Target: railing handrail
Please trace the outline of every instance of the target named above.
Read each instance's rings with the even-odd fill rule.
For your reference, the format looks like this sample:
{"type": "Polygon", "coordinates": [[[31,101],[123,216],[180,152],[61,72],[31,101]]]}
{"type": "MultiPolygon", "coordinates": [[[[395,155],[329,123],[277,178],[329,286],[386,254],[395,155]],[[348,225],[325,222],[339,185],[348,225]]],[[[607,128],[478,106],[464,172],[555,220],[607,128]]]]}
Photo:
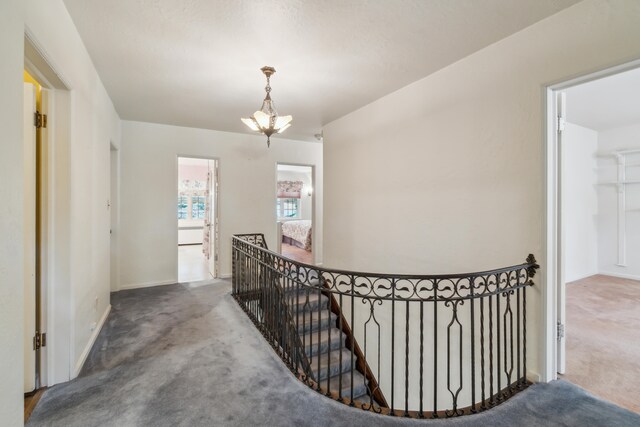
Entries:
{"type": "Polygon", "coordinates": [[[476,272],[447,274],[437,274],[427,275],[400,273],[389,273],[367,272],[329,268],[305,263],[291,259],[265,247],[260,246],[242,239],[240,237],[247,236],[260,235],[264,239],[264,233],[247,233],[245,234],[234,234],[232,238],[237,239],[260,250],[265,251],[277,257],[284,259],[293,264],[312,270],[343,275],[349,275],[366,277],[385,278],[392,277],[396,279],[409,280],[434,280],[461,279],[473,277],[488,276],[499,274],[511,271],[526,269],[531,277],[535,277],[535,272],[539,267],[533,254],[529,254],[525,263],[515,265],[496,269],[476,272]]]}

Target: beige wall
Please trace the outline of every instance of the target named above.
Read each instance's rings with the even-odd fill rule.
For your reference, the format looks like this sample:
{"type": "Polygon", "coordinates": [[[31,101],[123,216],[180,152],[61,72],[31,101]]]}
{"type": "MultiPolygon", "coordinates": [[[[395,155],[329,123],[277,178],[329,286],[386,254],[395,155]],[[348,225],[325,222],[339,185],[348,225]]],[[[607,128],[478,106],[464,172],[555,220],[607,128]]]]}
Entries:
{"type": "MultiPolygon", "coordinates": [[[[523,262],[529,252],[543,259],[545,86],[640,57],[640,1],[613,0],[609,1],[584,1],[329,124],[324,129],[325,192],[324,266],[373,271],[429,273],[462,272],[500,267],[523,262]]],[[[534,375],[544,371],[541,273],[537,278],[537,286],[529,292],[529,367],[534,375]]]]}
{"type": "MultiPolygon", "coordinates": [[[[220,273],[222,277],[231,275],[231,236],[236,233],[265,233],[270,249],[276,247],[276,217],[275,208],[276,164],[280,162],[316,165],[316,211],[322,213],[322,145],[315,143],[274,139],[268,149],[265,137],[260,136],[137,122],[124,121],[121,163],[120,283],[122,288],[135,287],[163,283],[175,283],[177,279],[177,237],[176,216],[177,156],[212,158],[219,158],[220,273]]],[[[318,235],[322,236],[321,214],[317,214],[318,235]]],[[[316,247],[321,248],[320,240],[316,247]]]]}
{"type": "Polygon", "coordinates": [[[23,168],[22,117],[23,89],[22,76],[24,67],[23,60],[23,45],[24,29],[23,6],[21,0],[0,1],[0,76],[0,183],[0,197],[3,201],[0,211],[0,379],[0,419],[4,425],[11,426],[21,425],[23,417],[23,317],[23,270],[24,262],[22,238],[24,225],[23,218],[23,168]]]}
{"type": "MultiPolygon", "coordinates": [[[[71,305],[71,379],[78,374],[96,331],[95,325],[102,317],[109,306],[110,278],[110,213],[107,205],[110,198],[110,149],[112,142],[115,147],[120,146],[120,120],[77,31],[62,1],[30,0],[27,4],[25,27],[36,44],[43,52],[52,67],[69,87],[71,110],[68,166],[69,172],[69,229],[68,233],[69,265],[71,292],[66,301],[54,300],[58,295],[53,287],[51,295],[62,316],[71,305]]],[[[54,372],[57,382],[69,376],[54,372]]]]}
{"type": "Polygon", "coordinates": [[[66,129],[51,119],[50,135],[55,138],[66,131],[69,140],[52,142],[53,155],[58,162],[51,171],[53,177],[68,177],[64,189],[57,180],[52,187],[60,197],[53,199],[52,212],[67,214],[66,218],[55,217],[55,238],[50,244],[69,249],[66,265],[57,265],[52,277],[59,278],[64,270],[67,280],[51,280],[46,291],[55,307],[46,313],[48,340],[46,364],[44,370],[50,383],[67,380],[74,375],[91,341],[91,325],[98,320],[109,304],[109,217],[106,209],[109,187],[109,141],[119,144],[119,119],[62,1],[31,0],[26,2],[4,1],[0,3],[0,121],[2,133],[0,148],[0,191],[5,202],[0,212],[0,325],[0,419],[5,426],[22,425],[23,411],[23,357],[22,350],[23,324],[23,235],[22,170],[24,162],[22,152],[22,75],[25,64],[23,39],[26,31],[47,60],[69,86],[72,91],[52,98],[52,105],[61,106],[68,100],[71,105],[70,127],[66,129]],[[68,145],[69,150],[64,153],[55,150],[68,145]],[[96,296],[100,303],[94,305],[96,296]]]}

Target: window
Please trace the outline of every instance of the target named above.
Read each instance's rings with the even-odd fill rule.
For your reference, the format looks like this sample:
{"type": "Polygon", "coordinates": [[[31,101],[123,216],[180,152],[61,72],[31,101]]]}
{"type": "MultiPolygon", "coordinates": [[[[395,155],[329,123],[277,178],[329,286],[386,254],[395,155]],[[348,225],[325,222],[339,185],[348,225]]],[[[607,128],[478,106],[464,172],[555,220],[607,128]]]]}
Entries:
{"type": "Polygon", "coordinates": [[[299,203],[300,199],[298,198],[276,198],[277,216],[279,218],[299,218],[300,214],[300,207],[299,203]]]}
{"type": "Polygon", "coordinates": [[[178,219],[187,219],[189,205],[188,207],[188,198],[189,197],[180,195],[178,198],[178,203],[177,207],[178,219]]]}
{"type": "Polygon", "coordinates": [[[191,219],[205,219],[205,196],[193,196],[192,198],[191,219]]]}

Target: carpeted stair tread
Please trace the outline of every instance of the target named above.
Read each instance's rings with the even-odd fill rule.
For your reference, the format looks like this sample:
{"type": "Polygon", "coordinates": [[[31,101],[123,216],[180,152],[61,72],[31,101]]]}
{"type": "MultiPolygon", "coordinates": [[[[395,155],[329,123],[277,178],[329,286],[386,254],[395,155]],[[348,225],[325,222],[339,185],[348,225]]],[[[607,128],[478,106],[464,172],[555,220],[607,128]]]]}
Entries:
{"type": "Polygon", "coordinates": [[[320,313],[316,311],[302,313],[298,314],[297,318],[298,332],[304,334],[312,331],[323,330],[336,325],[337,315],[326,310],[321,310],[320,313]]]}
{"type": "MultiPolygon", "coordinates": [[[[311,369],[313,370],[316,379],[323,380],[330,376],[332,377],[338,375],[340,372],[345,373],[350,371],[352,366],[351,351],[345,348],[332,351],[330,353],[310,358],[311,369]]],[[[357,357],[354,354],[353,365],[355,365],[357,361],[357,357]]]]}
{"type": "Polygon", "coordinates": [[[317,310],[319,306],[321,310],[327,308],[329,299],[328,297],[318,292],[310,292],[308,295],[308,300],[306,293],[292,293],[288,300],[291,310],[294,315],[306,311],[317,310]]]}
{"type": "MultiPolygon", "coordinates": [[[[353,398],[354,400],[367,394],[367,389],[364,376],[359,371],[351,371],[342,374],[342,398],[351,399],[351,377],[353,374],[353,398]]],[[[326,379],[319,380],[320,386],[326,390],[328,383],[331,391],[338,393],[340,377],[341,376],[337,375],[336,376],[326,379]]]]}
{"type": "Polygon", "coordinates": [[[319,338],[318,337],[318,331],[314,332],[308,333],[300,337],[305,346],[307,356],[314,356],[317,354],[325,354],[327,351],[339,349],[344,345],[346,339],[346,335],[338,329],[334,327],[320,331],[319,338]],[[331,340],[329,342],[329,334],[331,340]]]}

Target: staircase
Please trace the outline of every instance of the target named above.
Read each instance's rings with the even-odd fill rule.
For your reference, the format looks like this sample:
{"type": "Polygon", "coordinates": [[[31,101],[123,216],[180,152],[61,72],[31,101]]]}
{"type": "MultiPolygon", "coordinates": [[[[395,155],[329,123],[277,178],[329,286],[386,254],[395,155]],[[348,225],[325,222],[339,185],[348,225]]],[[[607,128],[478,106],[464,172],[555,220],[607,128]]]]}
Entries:
{"type": "Polygon", "coordinates": [[[322,293],[304,288],[293,288],[286,290],[288,304],[290,309],[316,381],[322,389],[344,399],[369,404],[371,400],[368,394],[367,383],[363,374],[357,370],[358,357],[347,345],[347,336],[338,328],[339,322],[338,314],[331,312],[330,298],[322,293]]]}
{"type": "Polygon", "coordinates": [[[527,288],[534,286],[533,278],[539,266],[531,253],[522,264],[474,273],[423,275],[368,273],[332,269],[299,263],[268,250],[263,233],[235,234],[232,240],[232,294],[281,359],[300,380],[315,390],[335,400],[373,413],[416,418],[446,418],[472,414],[490,409],[528,387],[527,373],[527,288]],[[364,333],[364,353],[360,348],[354,332],[364,333]],[[343,302],[351,307],[349,320],[343,315],[343,302]],[[367,345],[368,324],[374,334],[367,345]],[[390,314],[390,318],[376,317],[376,312],[390,314]],[[375,364],[375,373],[369,365],[367,359],[375,364]],[[405,330],[396,338],[395,330],[405,330]]]}

